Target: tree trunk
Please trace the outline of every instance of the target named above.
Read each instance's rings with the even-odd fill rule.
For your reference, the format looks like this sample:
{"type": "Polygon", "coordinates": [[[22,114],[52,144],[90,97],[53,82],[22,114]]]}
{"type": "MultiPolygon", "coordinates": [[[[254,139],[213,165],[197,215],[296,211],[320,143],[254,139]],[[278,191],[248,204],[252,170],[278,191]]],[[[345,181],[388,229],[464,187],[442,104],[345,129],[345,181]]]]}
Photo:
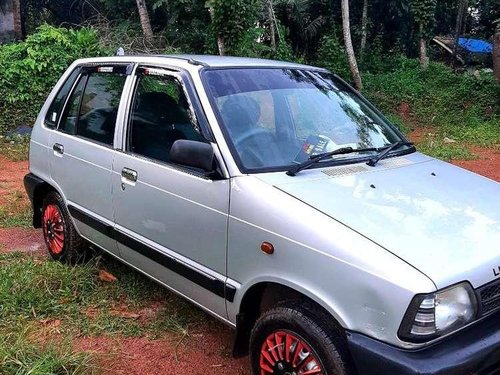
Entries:
{"type": "Polygon", "coordinates": [[[494,38],[494,47],[493,56],[494,74],[498,83],[500,83],[500,24],[498,24],[496,30],[496,32],[494,38]]]}
{"type": "Polygon", "coordinates": [[[362,17],[361,28],[361,39],[360,54],[363,55],[366,47],[368,28],[368,0],[364,0],[363,7],[362,17]]]}
{"type": "Polygon", "coordinates": [[[136,0],[140,21],[144,36],[147,42],[151,43],[153,40],[153,34],[151,25],[147,9],[145,2],[145,0],[136,0]]]}
{"type": "MultiPolygon", "coordinates": [[[[225,55],[225,42],[224,37],[217,29],[217,44],[220,57],[225,55]]],[[[215,10],[213,7],[214,6],[210,6],[208,10],[212,20],[213,21],[214,14],[215,10]]]]}
{"type": "Polygon", "coordinates": [[[224,36],[220,34],[218,34],[217,41],[219,53],[220,56],[224,56],[225,54],[225,43],[224,36]]]}
{"type": "Polygon", "coordinates": [[[363,86],[353,46],[352,41],[350,28],[349,9],[349,0],[342,0],[342,10],[343,30],[344,40],[345,46],[350,68],[356,89],[358,90],[362,90],[363,86]]]}
{"type": "Polygon", "coordinates": [[[459,39],[461,35],[464,31],[464,22],[465,16],[467,12],[468,6],[468,0],[459,0],[458,7],[456,23],[455,36],[455,40],[453,50],[452,59],[453,59],[451,63],[453,67],[456,66],[457,58],[456,58],[458,51],[459,43],[459,39]]]}
{"type": "Polygon", "coordinates": [[[429,58],[427,54],[427,42],[424,36],[424,28],[422,23],[420,23],[420,60],[421,66],[423,69],[427,69],[429,65],[429,58]]]}
{"type": "Polygon", "coordinates": [[[276,37],[275,32],[276,34],[275,25],[275,20],[274,13],[273,0],[268,0],[268,17],[270,36],[270,44],[273,51],[276,51],[276,37]]]}
{"type": "Polygon", "coordinates": [[[23,33],[21,19],[21,7],[20,0],[13,0],[13,6],[14,26],[14,30],[16,39],[20,40],[23,39],[23,33]]]}

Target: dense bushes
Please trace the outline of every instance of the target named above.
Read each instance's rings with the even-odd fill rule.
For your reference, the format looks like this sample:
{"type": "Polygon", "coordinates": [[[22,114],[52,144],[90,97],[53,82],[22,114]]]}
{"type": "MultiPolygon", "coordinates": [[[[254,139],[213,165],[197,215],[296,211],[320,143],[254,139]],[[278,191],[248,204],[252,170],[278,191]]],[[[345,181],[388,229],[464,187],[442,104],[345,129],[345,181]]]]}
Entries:
{"type": "Polygon", "coordinates": [[[75,59],[86,56],[94,56],[102,54],[96,34],[90,29],[84,28],[77,30],[70,30],[62,28],[56,28],[46,25],[39,28],[38,32],[31,35],[23,42],[6,45],[0,45],[0,134],[6,130],[22,124],[32,124],[39,110],[51,89],[62,73],[75,59]]]}

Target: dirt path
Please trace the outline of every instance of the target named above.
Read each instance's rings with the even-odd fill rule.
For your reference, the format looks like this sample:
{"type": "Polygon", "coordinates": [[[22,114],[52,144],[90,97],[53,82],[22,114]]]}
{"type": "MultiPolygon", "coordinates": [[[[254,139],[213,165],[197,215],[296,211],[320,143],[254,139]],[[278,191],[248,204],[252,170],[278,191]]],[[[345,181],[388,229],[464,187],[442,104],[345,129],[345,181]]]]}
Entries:
{"type": "MultiPolygon", "coordinates": [[[[104,337],[79,339],[76,344],[76,349],[88,351],[95,353],[106,374],[114,374],[119,375],[123,374],[152,375],[160,374],[221,375],[250,375],[248,358],[236,360],[231,357],[232,332],[227,327],[220,327],[220,329],[212,331],[196,331],[190,332],[189,336],[160,340],[149,340],[145,338],[114,338],[104,337]]],[[[214,322],[215,327],[220,325],[214,322]]]]}
{"type": "MultiPolygon", "coordinates": [[[[250,375],[248,359],[235,360],[231,358],[232,331],[228,328],[224,327],[215,321],[207,326],[215,328],[196,329],[183,338],[178,337],[158,340],[150,340],[144,337],[136,338],[111,337],[77,338],[75,345],[76,350],[87,350],[95,353],[106,374],[149,375],[157,374],[224,375],[250,375]]],[[[16,228],[0,228],[0,251],[24,251],[41,252],[45,247],[40,230],[16,228]]],[[[5,198],[15,190],[24,191],[22,180],[28,169],[28,162],[11,162],[0,156],[0,206],[5,203],[5,198]]],[[[465,161],[454,161],[455,164],[493,179],[500,181],[500,153],[491,149],[473,148],[472,152],[476,155],[477,159],[465,161]]],[[[421,129],[410,134],[410,139],[417,143],[423,140],[428,129],[421,129]]]]}
{"type": "Polygon", "coordinates": [[[0,253],[7,251],[12,252],[12,251],[31,252],[39,252],[44,250],[45,246],[42,234],[40,230],[20,228],[0,228],[0,253]]]}
{"type": "Polygon", "coordinates": [[[14,191],[24,191],[23,179],[28,170],[28,161],[14,162],[8,160],[2,156],[0,156],[0,206],[5,203],[5,199],[14,191]]]}
{"type": "Polygon", "coordinates": [[[490,150],[492,149],[476,148],[472,148],[472,153],[477,156],[477,159],[460,161],[461,160],[455,161],[452,163],[461,167],[475,172],[479,174],[500,182],[500,151],[490,150]]]}
{"type": "MultiPolygon", "coordinates": [[[[0,252],[5,251],[38,251],[44,249],[44,242],[40,231],[35,229],[13,228],[0,228],[0,252]]],[[[28,161],[22,161],[12,162],[0,155],[0,207],[5,204],[10,195],[17,191],[24,192],[23,178],[28,171],[28,161]]],[[[27,201],[27,197],[23,198],[27,201]]]]}

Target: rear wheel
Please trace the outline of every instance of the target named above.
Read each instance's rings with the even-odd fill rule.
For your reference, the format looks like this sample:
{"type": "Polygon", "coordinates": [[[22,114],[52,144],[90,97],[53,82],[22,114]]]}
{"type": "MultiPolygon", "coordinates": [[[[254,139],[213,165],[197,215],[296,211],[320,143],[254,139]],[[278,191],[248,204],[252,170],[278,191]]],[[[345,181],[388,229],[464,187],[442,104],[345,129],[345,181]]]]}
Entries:
{"type": "Polygon", "coordinates": [[[83,238],[79,236],[72,222],[67,209],[61,196],[55,192],[48,193],[43,202],[42,215],[42,226],[45,242],[50,255],[53,259],[70,264],[74,264],[84,260],[87,253],[87,245],[83,238]]]}
{"type": "Polygon", "coordinates": [[[266,312],[259,318],[252,331],[250,342],[250,359],[254,375],[344,375],[352,374],[349,370],[349,356],[345,340],[342,335],[322,314],[317,312],[314,308],[303,304],[295,304],[291,303],[274,308],[266,312]]]}

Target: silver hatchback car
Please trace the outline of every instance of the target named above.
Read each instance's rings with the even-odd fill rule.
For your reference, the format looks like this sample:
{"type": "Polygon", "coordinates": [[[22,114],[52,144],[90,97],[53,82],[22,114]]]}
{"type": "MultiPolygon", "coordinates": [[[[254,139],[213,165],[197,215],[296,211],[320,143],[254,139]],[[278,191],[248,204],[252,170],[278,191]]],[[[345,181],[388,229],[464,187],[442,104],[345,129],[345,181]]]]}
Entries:
{"type": "Polygon", "coordinates": [[[96,58],[76,61],[61,78],[44,105],[34,127],[30,147],[30,171],[24,182],[34,208],[33,226],[42,228],[51,257],[71,264],[81,258],[89,244],[102,249],[179,294],[235,329],[234,356],[249,355],[254,375],[433,374],[491,374],[500,372],[500,184],[417,152],[414,146],[371,104],[337,76],[323,69],[291,63],[252,59],[179,55],[96,58]]]}

